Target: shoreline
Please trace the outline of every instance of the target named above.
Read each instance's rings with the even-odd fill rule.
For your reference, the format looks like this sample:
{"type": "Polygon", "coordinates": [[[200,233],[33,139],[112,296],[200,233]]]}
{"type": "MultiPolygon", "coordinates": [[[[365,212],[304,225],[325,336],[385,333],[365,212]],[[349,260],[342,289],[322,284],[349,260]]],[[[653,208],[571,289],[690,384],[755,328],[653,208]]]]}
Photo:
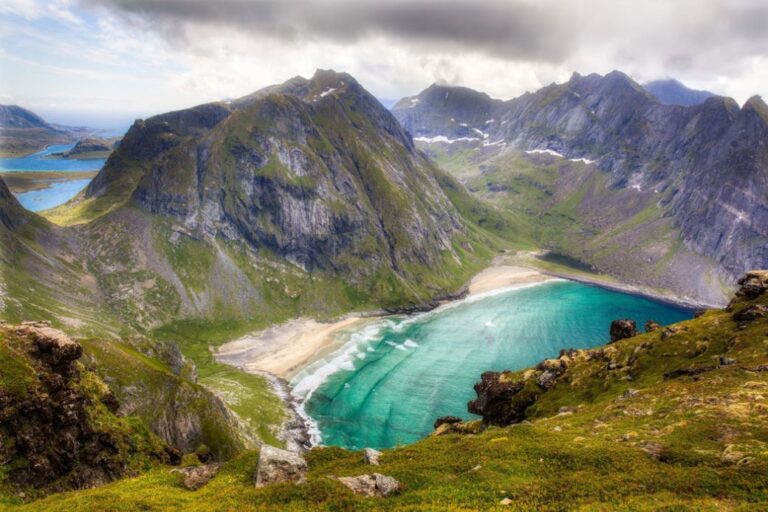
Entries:
{"type": "Polygon", "coordinates": [[[219,346],[213,355],[218,362],[230,365],[249,373],[264,375],[284,402],[290,416],[281,430],[287,444],[291,449],[301,450],[310,447],[316,439],[312,433],[316,428],[303,408],[303,400],[294,396],[290,382],[305,369],[341,349],[348,340],[341,334],[352,329],[359,329],[366,324],[378,321],[387,316],[425,312],[467,299],[478,298],[518,287],[525,287],[563,279],[637,296],[690,310],[714,307],[677,297],[665,295],[655,290],[621,283],[614,283],[587,275],[537,268],[532,265],[499,257],[489,266],[474,276],[456,294],[449,294],[424,304],[405,308],[385,309],[347,314],[335,320],[322,322],[306,317],[297,318],[241,337],[219,346]]]}
{"type": "Polygon", "coordinates": [[[516,265],[493,265],[476,274],[458,293],[418,306],[399,309],[388,309],[349,314],[331,322],[322,322],[306,317],[300,317],[236,339],[219,346],[214,354],[217,361],[234,366],[247,372],[255,373],[266,372],[289,381],[304,369],[340,347],[343,342],[338,335],[346,330],[359,327],[367,322],[396,314],[410,314],[434,310],[438,307],[460,300],[515,286],[547,282],[558,278],[535,269],[516,265]]]}

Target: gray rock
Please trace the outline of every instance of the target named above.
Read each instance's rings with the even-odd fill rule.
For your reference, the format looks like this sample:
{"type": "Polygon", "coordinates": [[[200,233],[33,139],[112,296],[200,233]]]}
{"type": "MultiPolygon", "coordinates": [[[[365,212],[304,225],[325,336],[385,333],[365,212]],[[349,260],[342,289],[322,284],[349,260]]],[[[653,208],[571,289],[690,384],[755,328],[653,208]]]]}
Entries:
{"type": "Polygon", "coordinates": [[[633,337],[639,334],[637,330],[635,321],[631,319],[621,319],[612,321],[610,328],[610,342],[612,343],[619,340],[633,337]]]}
{"type": "Polygon", "coordinates": [[[363,459],[366,464],[375,465],[379,465],[381,456],[382,456],[382,452],[376,450],[371,448],[366,448],[363,453],[363,459]]]}
{"type": "Polygon", "coordinates": [[[366,475],[362,475],[351,477],[343,477],[337,478],[341,483],[350,489],[356,494],[371,497],[377,496],[382,497],[386,497],[397,493],[401,490],[402,486],[395,478],[377,473],[366,475]]]}
{"type": "Polygon", "coordinates": [[[301,483],[306,480],[307,468],[307,464],[304,458],[293,452],[266,445],[262,445],[258,464],[255,475],[255,486],[258,488],[274,483],[291,482],[301,483]]]}
{"type": "Polygon", "coordinates": [[[207,484],[218,472],[220,465],[215,463],[199,466],[194,466],[171,470],[172,473],[181,473],[183,476],[183,483],[184,487],[190,490],[196,490],[207,484]]]}

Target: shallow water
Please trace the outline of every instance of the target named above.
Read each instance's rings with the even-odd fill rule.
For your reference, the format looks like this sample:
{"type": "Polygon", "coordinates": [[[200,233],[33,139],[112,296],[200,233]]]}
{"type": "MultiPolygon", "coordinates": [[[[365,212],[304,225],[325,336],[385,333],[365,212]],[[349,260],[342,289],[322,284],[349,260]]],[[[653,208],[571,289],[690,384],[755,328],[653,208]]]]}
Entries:
{"type": "Polygon", "coordinates": [[[0,172],[56,171],[99,171],[103,166],[106,160],[104,159],[84,159],[86,160],[73,159],[51,158],[50,154],[64,152],[73,148],[75,144],[68,144],[64,145],[52,145],[41,151],[25,157],[13,158],[0,158],[0,172]]]}
{"type": "Polygon", "coordinates": [[[690,311],[640,297],[568,281],[554,281],[484,295],[453,303],[432,312],[412,317],[388,317],[346,334],[348,341],[340,350],[306,369],[292,380],[295,395],[306,399],[304,408],[316,425],[315,441],[355,449],[366,447],[384,448],[413,442],[432,431],[434,421],[438,416],[455,415],[468,419],[476,417],[467,413],[466,403],[475,397],[473,386],[483,371],[517,369],[534,365],[543,359],[557,356],[561,348],[586,348],[606,343],[611,321],[618,318],[634,318],[640,326],[650,319],[667,324],[690,318],[690,311]]]}
{"type": "Polygon", "coordinates": [[[90,179],[81,179],[79,180],[70,180],[57,182],[53,182],[48,188],[21,193],[16,196],[21,205],[28,210],[36,212],[54,207],[63,204],[73,197],[89,184],[90,179]]]}
{"type": "MultiPolygon", "coordinates": [[[[0,172],[32,172],[51,171],[66,172],[89,171],[99,171],[107,159],[70,159],[50,158],[51,154],[64,152],[73,148],[75,144],[65,144],[63,145],[52,145],[41,151],[25,157],[15,158],[0,158],[0,172]]],[[[51,182],[50,186],[44,189],[15,194],[22,206],[31,211],[39,211],[61,205],[73,197],[89,184],[89,179],[77,179],[75,180],[57,181],[51,182]]]]}

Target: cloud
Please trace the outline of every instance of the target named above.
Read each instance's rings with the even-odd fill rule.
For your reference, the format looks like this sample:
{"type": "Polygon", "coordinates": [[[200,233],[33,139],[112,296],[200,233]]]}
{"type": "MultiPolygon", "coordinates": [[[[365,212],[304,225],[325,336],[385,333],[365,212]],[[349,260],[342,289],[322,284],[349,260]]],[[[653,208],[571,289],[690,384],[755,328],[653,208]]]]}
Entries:
{"type": "Polygon", "coordinates": [[[730,95],[741,101],[756,93],[767,96],[768,31],[763,28],[768,15],[766,0],[488,0],[169,0],[0,0],[0,17],[8,29],[2,41],[7,53],[48,64],[120,74],[128,79],[90,80],[69,72],[56,82],[41,82],[31,68],[5,59],[3,91],[30,103],[37,94],[55,95],[44,88],[65,88],[76,98],[99,96],[97,87],[107,87],[120,104],[151,105],[152,110],[168,110],[225,97],[236,97],[296,75],[310,76],[317,67],[348,71],[373,93],[382,98],[397,98],[417,92],[436,81],[471,87],[505,99],[567,79],[573,71],[605,73],[618,68],[640,81],[672,76],[693,87],[730,95]],[[45,45],[29,34],[36,31],[60,42],[45,45]],[[54,19],[60,30],[52,32],[47,24],[54,19]],[[8,81],[12,73],[29,76],[8,81]]]}

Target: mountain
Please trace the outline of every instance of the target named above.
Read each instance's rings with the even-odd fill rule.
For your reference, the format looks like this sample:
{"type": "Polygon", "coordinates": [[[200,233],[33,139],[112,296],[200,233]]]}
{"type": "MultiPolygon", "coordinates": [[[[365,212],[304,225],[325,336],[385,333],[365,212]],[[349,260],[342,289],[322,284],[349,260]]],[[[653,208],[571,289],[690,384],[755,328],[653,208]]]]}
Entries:
{"type": "Polygon", "coordinates": [[[679,294],[713,303],[723,303],[727,285],[747,269],[767,266],[768,173],[765,104],[758,96],[749,100],[741,109],[731,98],[713,97],[695,106],[664,105],[623,73],[613,72],[606,75],[575,75],[566,83],[553,85],[505,102],[493,102],[461,89],[432,86],[417,96],[401,101],[392,112],[438,162],[474,191],[517,215],[520,230],[528,229],[533,243],[569,255],[626,281],[653,286],[668,285],[679,294]],[[459,93],[468,99],[464,108],[439,100],[459,93]],[[460,139],[456,126],[475,134],[460,139]]]}
{"type": "Polygon", "coordinates": [[[665,80],[656,80],[644,84],[644,88],[649,92],[657,99],[664,104],[673,105],[689,106],[696,105],[703,103],[709,98],[716,95],[708,91],[691,89],[674,79],[667,79],[665,80]]]}
{"type": "Polygon", "coordinates": [[[499,226],[493,214],[424,156],[389,111],[347,74],[319,70],[310,80],[299,77],[230,102],[217,102],[136,121],[88,187],[74,200],[42,217],[22,209],[0,178],[0,227],[2,266],[0,319],[17,324],[29,319],[52,319],[54,326],[83,337],[87,361],[110,386],[122,405],[120,412],[136,417],[168,444],[189,453],[202,444],[219,458],[228,458],[263,441],[275,444],[288,442],[285,423],[291,416],[266,379],[215,362],[210,347],[265,326],[307,314],[323,320],[356,310],[432,307],[433,300],[453,294],[505,244],[473,222],[475,216],[499,226]]]}
{"type": "Polygon", "coordinates": [[[657,510],[661,509],[754,510],[764,508],[768,486],[764,476],[768,467],[765,403],[768,375],[764,338],[768,323],[768,271],[747,274],[726,310],[708,310],[696,318],[662,328],[649,321],[647,331],[591,349],[566,351],[533,367],[514,371],[484,373],[475,387],[477,397],[468,406],[483,415],[478,420],[461,422],[459,418],[437,418],[435,434],[410,445],[382,451],[378,467],[369,466],[362,453],[328,447],[307,452],[307,481],[299,485],[290,483],[254,488],[253,479],[261,460],[256,450],[224,463],[215,477],[193,493],[181,488],[182,477],[161,466],[141,475],[86,492],[58,494],[11,509],[19,512],[99,509],[117,502],[119,510],[153,507],[159,510],[229,510],[256,506],[264,510],[426,510],[445,509],[500,510],[657,510]],[[354,495],[339,478],[372,473],[392,476],[403,484],[399,492],[383,498],[354,495]]]}
{"type": "Polygon", "coordinates": [[[0,105],[0,152],[5,156],[22,156],[42,149],[48,145],[66,143],[73,141],[73,136],[65,130],[50,124],[35,113],[15,105],[0,105]]]}

